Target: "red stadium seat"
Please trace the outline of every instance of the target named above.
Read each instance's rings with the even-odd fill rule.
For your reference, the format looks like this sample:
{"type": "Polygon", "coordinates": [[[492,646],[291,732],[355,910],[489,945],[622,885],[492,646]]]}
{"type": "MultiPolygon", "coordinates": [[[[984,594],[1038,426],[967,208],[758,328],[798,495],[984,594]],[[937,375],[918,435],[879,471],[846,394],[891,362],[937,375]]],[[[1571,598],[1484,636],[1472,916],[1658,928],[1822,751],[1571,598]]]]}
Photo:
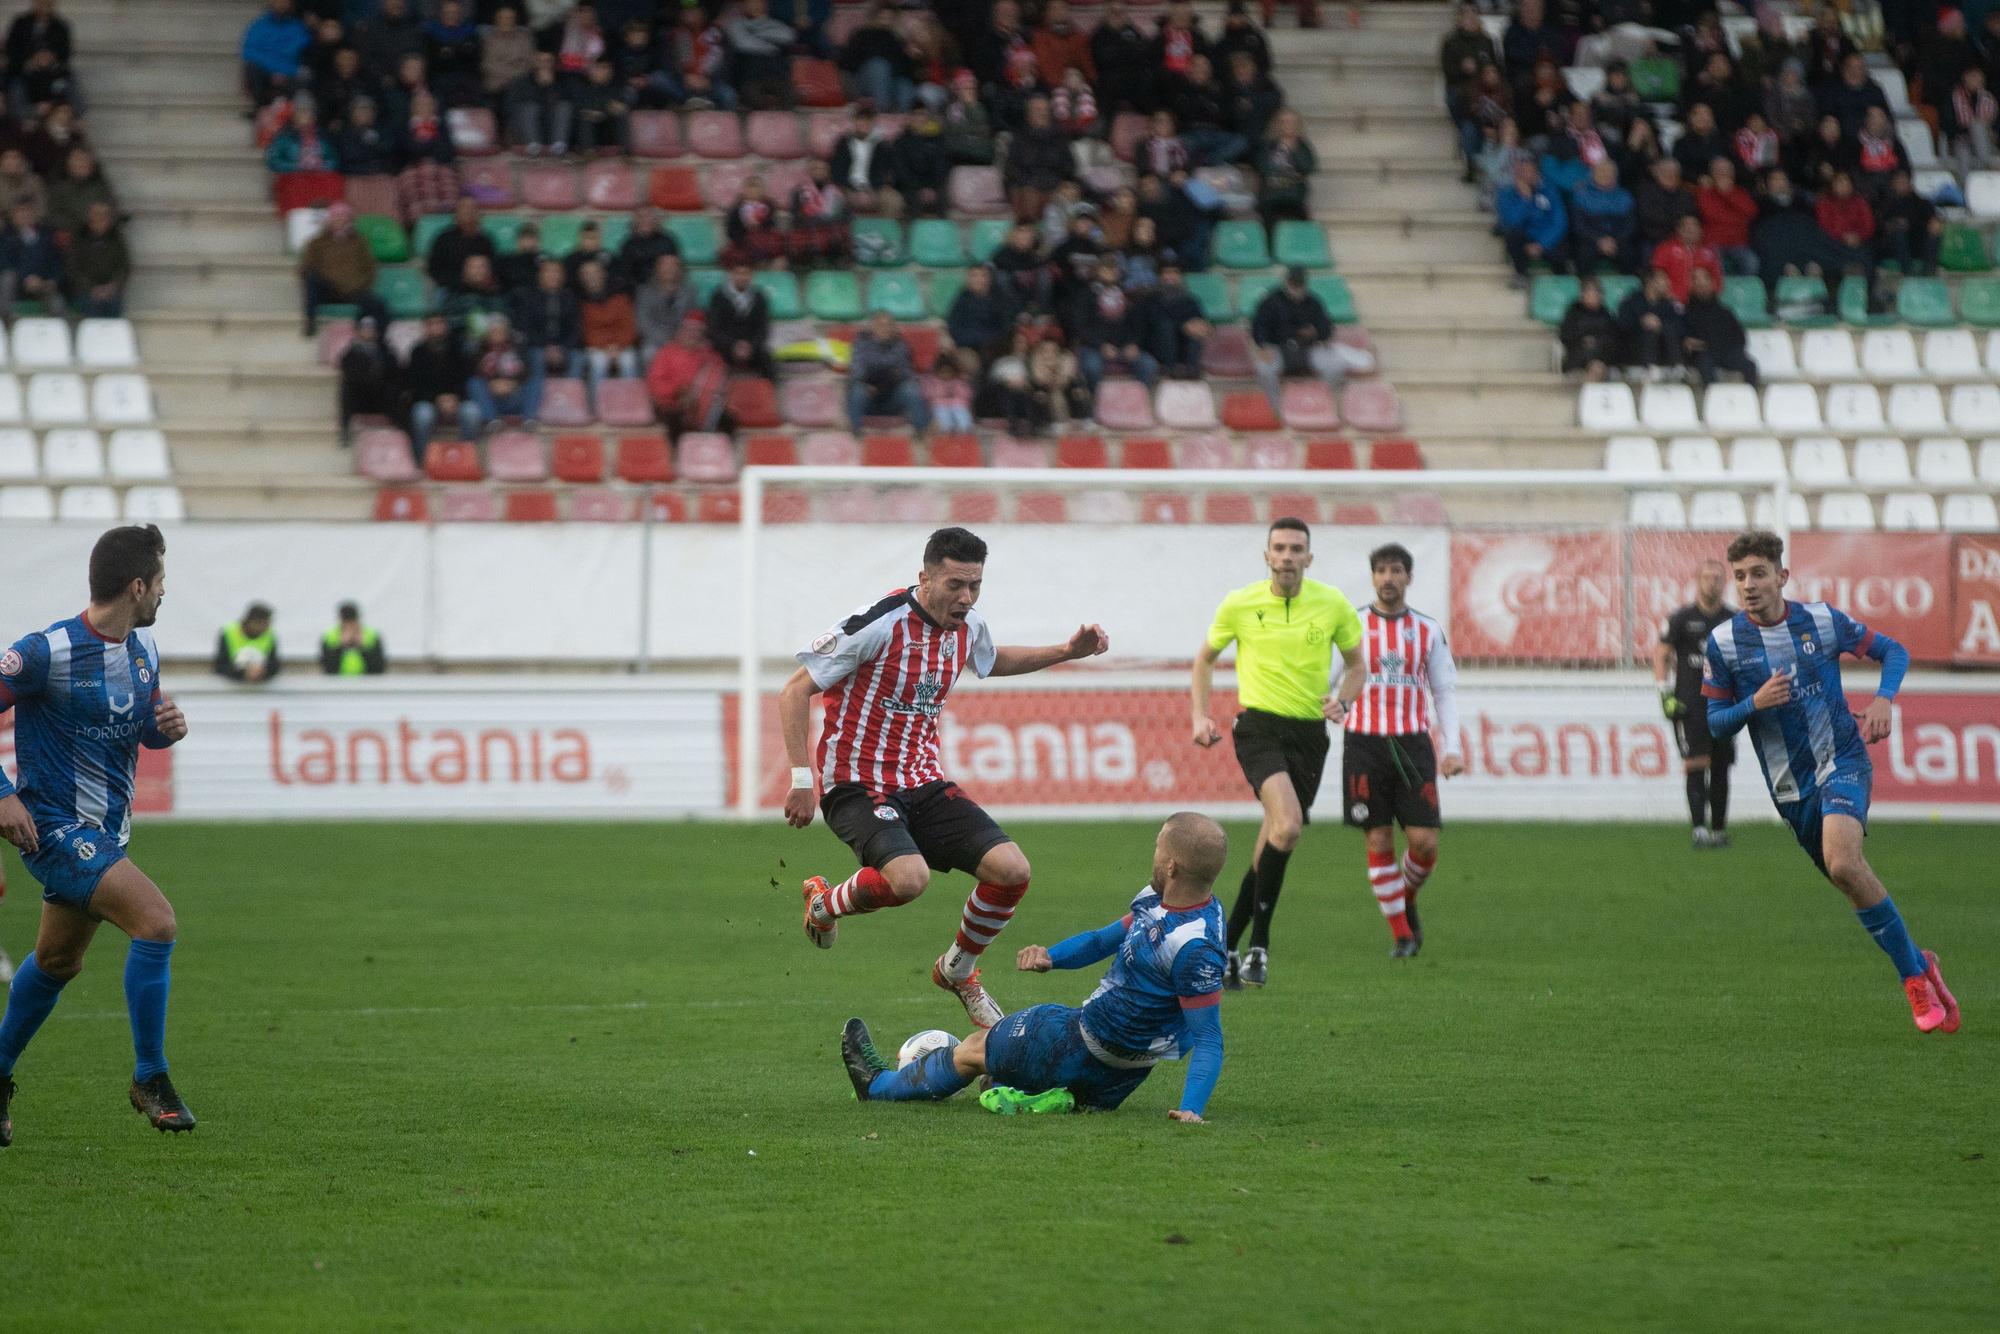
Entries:
{"type": "Polygon", "coordinates": [[[686,150],[678,115],[670,111],[635,111],[629,116],[628,129],[632,155],[637,158],[662,159],[680,157],[686,150]]]}
{"type": "Polygon", "coordinates": [[[742,195],[744,182],[751,176],[761,174],[757,164],[740,160],[718,161],[699,170],[703,181],[703,193],[709,208],[723,214],[733,207],[742,195]]]}
{"type": "Polygon", "coordinates": [[[502,147],[494,112],[482,107],[454,107],[447,111],[446,116],[452,147],[460,157],[483,157],[501,153],[502,147]]]}
{"type": "Polygon", "coordinates": [[[794,466],[799,462],[794,437],[783,434],[763,434],[748,436],[744,442],[743,466],[774,466],[785,467],[794,466]]]}
{"type": "Polygon", "coordinates": [[[695,482],[732,482],[737,476],[736,453],[729,437],[716,433],[687,433],[679,441],[679,472],[687,480],[695,482]]]}
{"type": "Polygon", "coordinates": [[[344,199],[359,214],[371,214],[390,217],[405,223],[394,177],[386,175],[347,176],[344,180],[344,199]]]}
{"type": "Polygon", "coordinates": [[[1357,467],[1355,451],[1351,442],[1343,439],[1309,441],[1306,450],[1306,468],[1318,470],[1352,470],[1357,467]]]}
{"type": "Polygon", "coordinates": [[[842,431],[815,431],[805,436],[799,446],[801,463],[813,467],[854,467],[860,465],[861,455],[859,444],[852,435],[842,431]]]}
{"type": "Polygon", "coordinates": [[[949,515],[951,522],[958,524],[979,524],[996,522],[1000,516],[999,494],[988,491],[954,493],[951,497],[949,515]]]}
{"type": "Polygon", "coordinates": [[[813,519],[813,493],[790,487],[766,488],[763,496],[762,511],[763,522],[769,524],[803,523],[813,519]]]}
{"type": "Polygon", "coordinates": [[[589,426],[596,420],[589,404],[587,386],[583,380],[571,377],[553,377],[545,380],[539,417],[542,422],[555,427],[589,426]]]}
{"type": "Polygon", "coordinates": [[[1148,118],[1139,112],[1125,111],[1118,114],[1112,123],[1109,141],[1116,157],[1126,163],[1135,162],[1137,144],[1149,133],[1148,118]]]}
{"type": "Polygon", "coordinates": [[[618,479],[632,483],[663,483],[672,481],[674,476],[671,453],[664,435],[635,435],[620,437],[615,444],[615,468],[618,479]]]}
{"type": "Polygon", "coordinates": [[[1274,470],[1289,470],[1298,467],[1298,448],[1292,439],[1282,434],[1265,434],[1251,437],[1246,444],[1246,466],[1253,469],[1274,470]]]}
{"type": "Polygon", "coordinates": [[[577,175],[569,166],[556,162],[542,161],[527,164],[520,173],[522,202],[528,207],[543,210],[565,212],[575,210],[579,204],[577,175]]]}
{"type": "Polygon", "coordinates": [[[1140,517],[1143,522],[1184,524],[1191,521],[1191,506],[1189,498],[1185,493],[1160,493],[1143,496],[1140,503],[1140,517]]]}
{"type": "Polygon", "coordinates": [[[1268,498],[1268,519],[1273,522],[1286,517],[1297,518],[1309,524],[1317,524],[1320,520],[1320,506],[1316,496],[1300,493],[1275,493],[1268,498]]]}
{"type": "Polygon", "coordinates": [[[766,165],[762,173],[768,197],[775,201],[783,201],[787,207],[795,189],[807,183],[810,178],[809,164],[802,160],[775,161],[766,165]]]}
{"type": "Polygon", "coordinates": [[[436,517],[439,522],[493,522],[499,520],[501,513],[500,503],[494,492],[483,487],[453,487],[445,489],[439,496],[436,517]]]}
{"type": "Polygon", "coordinates": [[[431,515],[425,492],[411,487],[384,487],[378,492],[374,507],[374,518],[379,521],[402,521],[427,522],[431,515]]]}
{"type": "Polygon", "coordinates": [[[815,517],[822,521],[838,523],[867,523],[875,521],[879,513],[877,498],[872,490],[864,488],[840,488],[821,492],[817,498],[815,517]]]}
{"type": "Polygon", "coordinates": [[[605,451],[602,439],[594,435],[564,435],[554,438],[552,449],[552,471],[556,478],[567,483],[590,484],[602,482],[605,474],[605,451]]]}
{"type": "Polygon", "coordinates": [[[459,166],[461,187],[465,194],[477,200],[483,208],[504,209],[515,207],[519,200],[512,163],[508,158],[467,159],[459,166]]]}
{"type": "Polygon", "coordinates": [[[648,194],[649,202],[658,208],[669,212],[688,213],[703,212],[706,206],[702,197],[699,177],[694,167],[656,167],[651,174],[648,194]]]}
{"type": "Polygon", "coordinates": [[[778,409],[776,392],[770,381],[755,377],[739,376],[730,381],[727,391],[727,410],[740,429],[765,430],[776,428],[785,423],[778,409]]]}
{"type": "Polygon", "coordinates": [[[433,440],[427,446],[424,463],[425,474],[433,481],[448,482],[469,482],[483,480],[484,476],[476,446],[467,441],[433,440]]]}
{"type": "Polygon", "coordinates": [[[919,374],[928,374],[934,369],[940,350],[940,332],[937,327],[926,325],[905,325],[899,330],[910,348],[914,367],[919,374]]]}
{"type": "Polygon", "coordinates": [[[582,186],[584,203],[588,208],[606,211],[628,212],[638,205],[638,194],[632,171],[622,159],[590,162],[584,169],[582,186]]]}
{"type": "Polygon", "coordinates": [[[716,160],[734,160],[744,157],[744,147],[739,119],[733,111],[696,111],[688,114],[686,125],[688,145],[696,156],[716,160]]]}
{"type": "Polygon", "coordinates": [[[1111,430],[1138,430],[1153,427],[1155,423],[1151,396],[1144,385],[1135,380],[1120,378],[1107,378],[1099,387],[1096,412],[1098,423],[1111,430]]]}
{"type": "Polygon", "coordinates": [[[1181,470],[1229,470],[1238,467],[1237,452],[1233,441],[1229,437],[1208,433],[1184,436],[1178,444],[1179,466],[1181,470]]]}
{"type": "Polygon", "coordinates": [[[1381,523],[1380,515],[1375,506],[1365,503],[1335,503],[1329,520],[1337,526],[1375,526],[1381,523]]]}
{"type": "Polygon", "coordinates": [[[970,435],[959,434],[933,436],[929,448],[929,462],[931,466],[945,468],[975,468],[984,466],[985,462],[978,437],[970,435]]]}
{"type": "Polygon", "coordinates": [[[653,406],[643,379],[622,378],[606,378],[599,385],[596,397],[596,416],[599,421],[614,427],[640,427],[652,425],[655,419],[653,406]]]}
{"type": "Polygon", "coordinates": [[[1387,439],[1374,442],[1370,452],[1370,468],[1378,470],[1423,470],[1426,466],[1420,447],[1416,441],[1407,439],[1387,439]]]}
{"type": "Polygon", "coordinates": [[[355,437],[354,450],[356,469],[360,476],[383,482],[406,482],[416,480],[420,475],[415,463],[410,439],[400,430],[392,428],[379,428],[362,431],[355,437]]]}
{"type": "Polygon", "coordinates": [[[307,171],[276,174],[272,179],[272,196],[279,217],[299,208],[323,208],[345,199],[346,179],[337,172],[307,171]]]}
{"type": "Polygon", "coordinates": [[[773,160],[789,160],[805,157],[806,143],[798,116],[789,111],[752,111],[747,118],[747,139],[751,154],[773,160]]]}
{"type": "Polygon", "coordinates": [[[1062,493],[1030,492],[1015,497],[1015,522],[1051,524],[1068,522],[1068,507],[1066,498],[1062,493]]]}
{"type": "Polygon", "coordinates": [[[1401,429],[1403,420],[1400,401],[1392,385],[1379,382],[1349,383],[1341,397],[1341,416],[1350,427],[1359,431],[1386,432],[1401,429]]]}
{"type": "Polygon", "coordinates": [[[1120,463],[1124,469],[1144,469],[1165,470],[1173,468],[1171,444],[1165,439],[1145,437],[1125,440],[1121,450],[1120,463]]]}
{"type": "Polygon", "coordinates": [[[535,482],[547,479],[547,469],[540,437],[532,432],[503,430],[492,435],[487,442],[488,472],[492,480],[512,482],[535,482]]]}
{"type": "Polygon", "coordinates": [[[1393,507],[1393,520],[1400,524],[1443,525],[1448,522],[1448,515],[1442,499],[1436,493],[1426,492],[1404,494],[1396,498],[1393,507]]]}
{"type": "Polygon", "coordinates": [[[847,99],[841,82],[839,68],[831,61],[796,56],[791,63],[792,86],[798,102],[802,106],[818,108],[840,107],[846,105],[847,99]]]}
{"type": "Polygon", "coordinates": [[[908,436],[882,434],[869,434],[862,439],[862,462],[864,466],[877,467],[912,467],[916,464],[913,442],[908,436]]]}
{"type": "Polygon", "coordinates": [[[689,514],[685,498],[678,493],[662,490],[651,494],[645,501],[646,517],[656,522],[686,522],[689,514]]]}
{"type": "Polygon", "coordinates": [[[1257,521],[1254,499],[1248,494],[1237,492],[1222,492],[1206,495],[1203,504],[1203,522],[1215,524],[1249,524],[1257,521]]]}
{"type": "Polygon", "coordinates": [[[1248,335],[1245,329],[1238,325],[1216,327],[1204,344],[1202,368],[1208,375],[1223,379],[1245,379],[1253,375],[1254,371],[1248,335]]]}
{"type": "Polygon", "coordinates": [[[1283,424],[1261,391],[1238,391],[1227,393],[1224,397],[1221,410],[1221,422],[1231,429],[1244,432],[1267,432],[1279,430],[1283,424]]]}
{"type": "Polygon", "coordinates": [[[882,494],[880,504],[880,517],[890,522],[927,524],[935,526],[947,521],[949,510],[947,499],[934,489],[922,487],[898,487],[889,489],[882,494]]]}
{"type": "Polygon", "coordinates": [[[1339,412],[1333,393],[1325,383],[1317,380],[1292,380],[1281,385],[1281,413],[1286,424],[1297,430],[1330,430],[1340,426],[1339,412]]]}
{"type": "Polygon", "coordinates": [[[780,397],[780,410],[784,421],[794,426],[809,428],[829,428],[841,424],[844,420],[842,387],[840,383],[825,375],[785,380],[780,397]]]}
{"type": "Polygon", "coordinates": [[[1048,466],[1048,446],[1042,441],[1003,437],[994,442],[992,453],[992,466],[999,468],[1022,469],[1044,468],[1048,466]]]}
{"type": "Polygon", "coordinates": [[[1072,435],[1061,437],[1057,443],[1055,466],[1065,468],[1100,469],[1109,467],[1108,451],[1103,438],[1095,435],[1072,435]]]}
{"type": "Polygon", "coordinates": [[[634,502],[628,494],[609,487],[586,487],[574,491],[570,496],[569,517],[573,522],[628,522],[633,516],[634,502]]]}
{"type": "Polygon", "coordinates": [[[504,516],[508,522],[557,522],[560,517],[556,496],[552,491],[543,490],[510,491],[505,495],[504,516]]]}
{"type": "Polygon", "coordinates": [[[696,522],[734,524],[741,521],[741,499],[738,492],[730,491],[704,491],[698,495],[695,517],[696,522]]]}
{"type": "Polygon", "coordinates": [[[850,119],[846,111],[816,111],[811,114],[807,135],[810,154],[815,158],[830,158],[837,141],[844,136],[850,126],[850,119]]]}

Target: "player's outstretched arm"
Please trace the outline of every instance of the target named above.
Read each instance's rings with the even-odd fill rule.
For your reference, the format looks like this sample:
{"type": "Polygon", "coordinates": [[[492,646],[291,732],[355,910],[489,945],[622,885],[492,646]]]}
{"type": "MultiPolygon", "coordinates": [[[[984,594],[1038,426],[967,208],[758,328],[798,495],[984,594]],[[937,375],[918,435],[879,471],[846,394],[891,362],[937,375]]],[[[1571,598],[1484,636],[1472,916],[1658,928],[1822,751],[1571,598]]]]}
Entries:
{"type": "Polygon", "coordinates": [[[1207,1103],[1219,1081],[1224,1059],[1224,1045],[1219,1016],[1219,992],[1200,997],[1182,997],[1181,1002],[1186,1023],[1185,1034],[1188,1043],[1189,1063],[1180,1106],[1171,1116],[1178,1120],[1201,1121],[1207,1103]]]}
{"type": "MultiPolygon", "coordinates": [[[[1107,958],[1117,950],[1130,924],[1130,914],[1095,930],[1083,932],[1062,941],[1042,952],[1048,968],[1074,969],[1088,966],[1107,958]]],[[[1028,968],[1027,958],[1029,951],[1023,950],[1021,967],[1028,968]]]]}
{"type": "Polygon", "coordinates": [[[1106,653],[1109,647],[1108,633],[1098,623],[1080,626],[1065,644],[1036,647],[1000,647],[996,649],[992,668],[987,674],[991,676],[1008,676],[1032,673],[1065,662],[1106,653]]]}

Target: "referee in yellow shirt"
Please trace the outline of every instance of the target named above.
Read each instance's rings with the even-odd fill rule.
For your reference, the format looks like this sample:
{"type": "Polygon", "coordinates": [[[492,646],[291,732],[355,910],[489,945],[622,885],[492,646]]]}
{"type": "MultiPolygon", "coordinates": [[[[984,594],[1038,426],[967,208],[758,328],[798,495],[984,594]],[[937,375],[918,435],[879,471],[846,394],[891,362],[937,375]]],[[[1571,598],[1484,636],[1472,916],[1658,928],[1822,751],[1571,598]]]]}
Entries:
{"type": "Polygon", "coordinates": [[[1233,640],[1236,644],[1240,711],[1232,728],[1236,757],[1264,812],[1258,837],[1228,922],[1226,989],[1265,985],[1270,925],[1290,854],[1297,845],[1319,787],[1329,747],[1328,721],[1338,725],[1367,682],[1367,674],[1360,647],[1364,631],[1353,604],[1336,588],[1304,577],[1312,562],[1309,528],[1302,520],[1287,517],[1271,524],[1264,554],[1270,577],[1231,592],[1223,600],[1193,665],[1191,693],[1192,735],[1196,745],[1209,748],[1222,738],[1209,713],[1214,663],[1233,640]],[[1346,664],[1337,698],[1328,692],[1335,647],[1346,664]],[[1252,928],[1248,952],[1240,956],[1236,947],[1246,926],[1252,928]]]}

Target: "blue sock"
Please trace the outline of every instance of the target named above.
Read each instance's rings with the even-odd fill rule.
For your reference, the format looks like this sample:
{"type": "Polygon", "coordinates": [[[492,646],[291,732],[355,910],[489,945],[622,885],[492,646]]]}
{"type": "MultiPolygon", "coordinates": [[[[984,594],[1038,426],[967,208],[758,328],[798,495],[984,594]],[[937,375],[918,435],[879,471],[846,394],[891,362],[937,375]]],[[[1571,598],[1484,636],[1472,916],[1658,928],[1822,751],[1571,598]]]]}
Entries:
{"type": "Polygon", "coordinates": [[[1923,974],[1926,970],[1925,962],[1910,938],[1904,923],[1892,899],[1886,897],[1881,902],[1856,914],[1861,924],[1894,963],[1900,976],[1905,979],[1923,974]]]}
{"type": "Polygon", "coordinates": [[[65,983],[55,979],[40,969],[34,956],[30,954],[20,965],[13,979],[8,997],[4,1018],[0,1018],[0,1076],[10,1076],[20,1056],[54,1006],[65,983]]]}
{"type": "Polygon", "coordinates": [[[169,988],[169,961],[175,943],[133,939],[130,944],[124,975],[124,984],[135,1052],[135,1081],[143,1081],[168,1069],[164,1054],[164,1035],[169,988]]]}
{"type": "Polygon", "coordinates": [[[957,1073],[953,1064],[953,1048],[941,1048],[926,1054],[923,1058],[897,1070],[881,1072],[871,1083],[868,1095],[872,1101],[945,1100],[968,1085],[972,1078],[957,1073]]]}

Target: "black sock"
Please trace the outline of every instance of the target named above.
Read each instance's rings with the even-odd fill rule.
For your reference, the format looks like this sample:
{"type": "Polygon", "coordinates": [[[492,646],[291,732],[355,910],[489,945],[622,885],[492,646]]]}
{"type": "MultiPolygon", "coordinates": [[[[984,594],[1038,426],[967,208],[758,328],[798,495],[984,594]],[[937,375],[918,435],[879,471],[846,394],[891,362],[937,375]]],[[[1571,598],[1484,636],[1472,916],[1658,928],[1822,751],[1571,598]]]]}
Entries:
{"type": "Polygon", "coordinates": [[[1726,830],[1729,796],[1729,771],[1726,765],[1712,765],[1708,772],[1708,802],[1711,815],[1710,828],[1717,833],[1726,830]]]}
{"type": "Polygon", "coordinates": [[[1696,829],[1701,829],[1704,825],[1706,806],[1706,786],[1705,771],[1700,769],[1685,771],[1686,796],[1690,812],[1692,826],[1696,829]]]}
{"type": "Polygon", "coordinates": [[[1286,865],[1291,853],[1267,845],[1256,866],[1256,914],[1250,942],[1252,948],[1267,948],[1271,921],[1281,891],[1286,865]]]}
{"type": "Polygon", "coordinates": [[[1245,873],[1229,917],[1227,928],[1227,947],[1233,953],[1241,937],[1251,923],[1256,901],[1256,870],[1254,864],[1245,873]]]}

